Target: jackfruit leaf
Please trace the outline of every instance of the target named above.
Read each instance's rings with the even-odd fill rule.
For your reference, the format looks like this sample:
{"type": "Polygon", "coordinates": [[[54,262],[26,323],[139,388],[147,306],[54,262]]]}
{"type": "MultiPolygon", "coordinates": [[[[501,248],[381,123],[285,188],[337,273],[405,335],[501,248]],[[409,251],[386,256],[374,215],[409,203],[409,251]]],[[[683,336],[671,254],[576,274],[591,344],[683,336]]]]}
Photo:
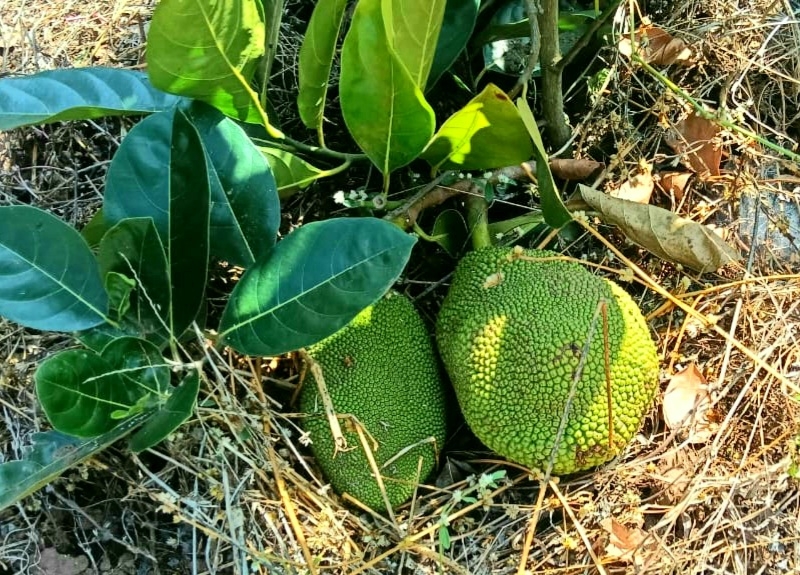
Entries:
{"type": "Polygon", "coordinates": [[[316,180],[324,175],[323,171],[289,152],[275,148],[261,146],[260,150],[270,165],[277,184],[278,194],[281,200],[287,199],[316,180]]]}
{"type": "Polygon", "coordinates": [[[587,178],[596,173],[605,167],[603,163],[588,159],[582,158],[554,158],[549,160],[549,167],[554,177],[558,177],[565,180],[579,180],[587,178]]]}
{"type": "Polygon", "coordinates": [[[722,156],[722,145],[718,137],[721,131],[720,126],[708,119],[693,113],[678,123],[665,139],[666,143],[697,173],[701,180],[720,175],[720,164],[722,156]]]}
{"type": "Polygon", "coordinates": [[[344,16],[347,0],[319,0],[313,10],[300,50],[298,60],[298,108],[300,117],[306,127],[316,130],[321,133],[328,83],[342,21],[344,16]]]}
{"type": "Polygon", "coordinates": [[[436,50],[445,10],[446,0],[381,0],[381,9],[387,37],[390,48],[409,73],[416,87],[425,88],[436,50]]]}
{"type": "Polygon", "coordinates": [[[93,250],[98,247],[103,237],[107,231],[108,227],[101,208],[96,212],[85,226],[81,229],[80,233],[89,246],[93,250]]]}
{"type": "Polygon", "coordinates": [[[111,116],[147,114],[171,108],[184,99],[154,88],[145,74],[136,71],[101,67],[93,67],[45,71],[24,77],[0,79],[0,132],[28,125],[44,124],[59,121],[80,120],[111,116]]]}
{"type": "Polygon", "coordinates": [[[628,179],[619,184],[619,186],[610,188],[608,193],[612,197],[643,204],[648,204],[654,188],[654,179],[652,175],[652,165],[643,159],[639,161],[637,169],[629,174],[628,179]]]}
{"type": "Polygon", "coordinates": [[[165,402],[141,428],[129,439],[129,448],[136,453],[155,446],[192,416],[195,410],[200,383],[198,372],[192,372],[186,376],[180,384],[172,392],[165,402]]]}
{"type": "Polygon", "coordinates": [[[151,412],[144,412],[136,415],[122,422],[106,433],[90,439],[81,439],[56,431],[41,432],[32,434],[30,445],[23,448],[22,459],[0,463],[0,511],[27,497],[54,480],[68,470],[73,468],[86,459],[100,452],[118,440],[129,434],[151,416],[151,412]]]}
{"type": "Polygon", "coordinates": [[[560,228],[572,220],[571,214],[564,205],[555,183],[549,166],[548,157],[543,141],[534,117],[526,99],[522,97],[516,100],[516,105],[523,122],[533,143],[533,155],[536,161],[536,176],[542,211],[546,223],[554,229],[560,228]]]}
{"type": "Polygon", "coordinates": [[[432,236],[433,240],[437,243],[452,257],[457,257],[462,251],[467,244],[469,237],[469,233],[466,222],[460,211],[452,209],[446,209],[437,216],[433,226],[432,236]]]}
{"type": "MultiPolygon", "coordinates": [[[[122,142],[109,167],[103,206],[105,217],[112,225],[128,218],[151,217],[164,247],[170,278],[169,326],[171,335],[178,337],[196,317],[204,300],[209,250],[209,236],[210,184],[214,169],[206,160],[206,153],[199,134],[182,110],[175,110],[149,116],[135,126],[122,142]]],[[[214,199],[224,201],[224,194],[218,194],[214,199]]]]}
{"type": "Polygon", "coordinates": [[[274,356],[314,344],[344,327],[362,310],[376,301],[390,288],[404,268],[416,239],[388,221],[371,218],[334,218],[301,226],[286,237],[264,258],[248,269],[234,289],[223,314],[219,331],[222,342],[244,354],[274,356]]]}
{"type": "Polygon", "coordinates": [[[389,47],[381,11],[381,0],[360,0],[356,6],[351,25],[343,43],[339,89],[341,110],[348,130],[358,145],[385,176],[417,158],[427,144],[435,129],[434,112],[408,72],[389,47]]]}
{"type": "Polygon", "coordinates": [[[466,46],[474,29],[480,5],[480,0],[447,0],[444,13],[443,20],[433,60],[428,77],[426,90],[430,90],[444,73],[450,68],[466,46]]]}
{"type": "Polygon", "coordinates": [[[702,274],[710,271],[714,271],[725,265],[740,260],[740,254],[709,228],[659,207],[615,198],[579,184],[580,195],[606,222],[616,225],[629,239],[663,259],[686,266],[702,274]]]}
{"type": "Polygon", "coordinates": [[[469,170],[497,168],[524,162],[530,159],[533,154],[533,147],[525,125],[514,105],[505,93],[493,84],[489,84],[465,106],[446,120],[421,156],[431,164],[434,169],[456,169],[469,170]]]}
{"type": "Polygon", "coordinates": [[[711,398],[708,388],[707,382],[695,363],[691,363],[671,377],[664,394],[662,406],[663,415],[665,424],[672,430],[681,429],[687,432],[686,440],[690,443],[703,443],[709,440],[713,433],[708,417],[711,404],[711,398]]]}
{"type": "Polygon", "coordinates": [[[155,380],[149,375],[140,381],[139,376],[152,373],[149,369],[154,360],[163,363],[157,348],[143,340],[136,340],[140,345],[131,344],[124,337],[119,344],[112,342],[100,354],[84,349],[67,350],[50,357],[40,364],[34,376],[37,395],[49,422],[58,431],[78,437],[93,437],[108,432],[120,423],[114,415],[115,411],[129,409],[155,389],[148,386],[155,380]],[[121,357],[117,345],[124,346],[123,352],[130,355],[121,357]]]}
{"type": "MultiPolygon", "coordinates": [[[[686,66],[690,64],[692,59],[692,51],[683,40],[674,37],[664,30],[651,25],[642,26],[636,31],[635,38],[637,42],[636,52],[645,62],[660,66],[668,66],[674,64],[686,66]]],[[[620,53],[630,58],[633,52],[630,35],[626,35],[619,41],[618,48],[620,53]]]]}
{"type": "Polygon", "coordinates": [[[205,148],[211,186],[210,247],[212,257],[246,268],[269,250],[275,243],[280,220],[280,203],[277,186],[269,163],[252,141],[238,125],[214,108],[201,102],[195,102],[187,110],[187,114],[198,132],[205,148]]]}
{"type": "Polygon", "coordinates": [[[108,300],[96,261],[89,247],[78,231],[49,213],[28,205],[0,206],[0,315],[23,326],[46,331],[74,331],[91,327],[105,322],[108,308],[108,300]]]}
{"type": "Polygon", "coordinates": [[[151,22],[146,47],[147,70],[151,83],[161,90],[207,102],[227,115],[245,122],[258,123],[262,121],[258,105],[258,97],[249,85],[259,59],[264,54],[265,28],[261,3],[256,0],[162,0],[156,5],[151,22]]]}
{"type": "Polygon", "coordinates": [[[119,321],[119,327],[101,326],[78,334],[79,340],[92,349],[99,352],[114,338],[126,335],[138,337],[149,341],[158,347],[163,347],[169,340],[168,326],[170,303],[170,283],[168,266],[163,245],[151,218],[129,218],[121,221],[110,229],[102,239],[97,256],[103,278],[110,273],[119,273],[135,281],[129,309],[119,321]]]}
{"type": "Polygon", "coordinates": [[[114,272],[110,272],[104,275],[105,278],[104,285],[109,298],[109,306],[115,320],[127,313],[130,308],[130,300],[131,294],[136,285],[135,281],[122,274],[114,272]]]}
{"type": "Polygon", "coordinates": [[[607,517],[600,522],[600,527],[608,533],[604,559],[638,565],[643,564],[647,553],[652,552],[653,546],[657,544],[653,538],[648,538],[647,532],[637,527],[627,527],[612,517],[607,517]]]}

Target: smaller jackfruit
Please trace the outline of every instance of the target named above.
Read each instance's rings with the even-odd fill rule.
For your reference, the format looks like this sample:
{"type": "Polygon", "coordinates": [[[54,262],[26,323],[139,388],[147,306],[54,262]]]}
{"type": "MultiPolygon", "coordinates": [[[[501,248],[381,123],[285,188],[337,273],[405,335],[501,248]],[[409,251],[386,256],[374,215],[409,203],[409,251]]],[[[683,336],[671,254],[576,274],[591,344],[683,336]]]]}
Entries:
{"type": "Polygon", "coordinates": [[[620,452],[636,432],[653,399],[658,385],[658,355],[645,321],[635,302],[616,284],[595,275],[581,265],[557,259],[559,255],[553,252],[489,247],[467,254],[459,263],[437,320],[437,343],[467,423],[482,442],[501,456],[534,469],[545,470],[552,455],[552,473],[559,475],[587,469],[610,460],[620,452]]]}
{"type": "Polygon", "coordinates": [[[347,493],[377,511],[385,510],[384,500],[355,427],[360,422],[380,472],[390,505],[395,508],[412,496],[419,481],[424,481],[435,467],[445,438],[446,415],[444,389],[434,347],[423,321],[409,299],[397,293],[390,293],[374,305],[366,309],[342,330],[308,349],[308,353],[321,368],[324,380],[348,446],[334,455],[335,443],[316,384],[310,371],[300,397],[300,409],[309,415],[303,421],[303,428],[309,434],[313,453],[326,478],[338,493],[347,493]]]}

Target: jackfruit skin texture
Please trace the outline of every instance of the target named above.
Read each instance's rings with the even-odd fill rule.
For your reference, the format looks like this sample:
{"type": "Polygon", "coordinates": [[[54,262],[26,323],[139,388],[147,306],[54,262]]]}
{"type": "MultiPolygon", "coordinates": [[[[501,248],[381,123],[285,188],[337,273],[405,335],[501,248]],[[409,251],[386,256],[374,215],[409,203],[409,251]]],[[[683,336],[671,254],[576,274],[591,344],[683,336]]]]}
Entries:
{"type": "Polygon", "coordinates": [[[378,484],[374,477],[352,419],[342,415],[354,415],[365,428],[365,436],[374,438],[378,445],[370,444],[391,505],[394,509],[412,497],[418,482],[423,482],[435,467],[446,436],[446,404],[441,369],[435,354],[435,347],[423,321],[410,300],[403,295],[391,293],[363,312],[343,329],[307,350],[322,369],[326,385],[347,443],[347,450],[334,454],[335,444],[315,381],[309,370],[300,397],[300,409],[309,415],[302,424],[312,441],[311,448],[324,475],[336,492],[349,494],[374,510],[384,512],[386,507],[378,484]],[[384,468],[384,464],[410,446],[414,446],[384,468]],[[418,459],[424,460],[418,471],[418,459]]]}
{"type": "Polygon", "coordinates": [[[658,354],[641,311],[627,293],[614,283],[595,275],[577,263],[542,259],[560,255],[545,251],[490,247],[469,253],[460,261],[437,320],[437,343],[465,418],[474,433],[490,449],[512,461],[540,471],[546,470],[579,363],[589,335],[593,334],[580,381],[576,385],[564,432],[554,459],[552,474],[563,475],[591,468],[615,457],[633,437],[652,403],[658,384],[658,354]],[[608,350],[614,437],[610,447],[603,314],[598,315],[594,332],[591,327],[599,301],[607,301],[608,350]]]}

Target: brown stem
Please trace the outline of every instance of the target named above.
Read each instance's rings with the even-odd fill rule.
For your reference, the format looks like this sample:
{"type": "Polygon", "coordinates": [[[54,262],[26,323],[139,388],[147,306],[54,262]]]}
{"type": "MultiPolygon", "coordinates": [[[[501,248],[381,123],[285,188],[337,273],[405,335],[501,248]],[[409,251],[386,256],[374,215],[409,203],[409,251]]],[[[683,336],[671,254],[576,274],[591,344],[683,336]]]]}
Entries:
{"type": "Polygon", "coordinates": [[[562,70],[558,65],[561,58],[559,43],[558,16],[559,11],[558,0],[541,0],[541,11],[539,15],[539,31],[541,39],[540,55],[542,76],[542,101],[543,111],[548,137],[554,149],[560,149],[565,146],[571,136],[571,131],[565,119],[562,86],[562,70]]]}

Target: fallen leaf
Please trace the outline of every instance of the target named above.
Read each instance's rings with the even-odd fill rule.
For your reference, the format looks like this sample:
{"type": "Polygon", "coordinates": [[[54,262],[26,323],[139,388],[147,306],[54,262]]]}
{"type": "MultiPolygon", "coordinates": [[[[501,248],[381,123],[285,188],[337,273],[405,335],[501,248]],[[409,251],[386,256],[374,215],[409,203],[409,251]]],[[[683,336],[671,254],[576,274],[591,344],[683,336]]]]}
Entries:
{"type": "Polygon", "coordinates": [[[654,187],[654,180],[652,174],[652,165],[642,159],[639,163],[637,171],[627,180],[621,184],[618,188],[609,190],[609,194],[613,197],[623,199],[638,203],[644,204],[648,204],[654,187]]]}
{"type": "MultiPolygon", "coordinates": [[[[637,52],[644,61],[659,66],[667,66],[672,64],[687,65],[691,63],[692,52],[683,40],[674,37],[664,30],[653,26],[647,25],[639,28],[635,34],[637,45],[637,52]]],[[[619,52],[630,58],[633,51],[630,36],[625,36],[618,44],[619,52]]]]}
{"type": "Polygon", "coordinates": [[[645,549],[644,543],[648,534],[639,527],[629,528],[622,524],[612,517],[607,517],[600,522],[600,526],[608,535],[608,540],[605,547],[605,553],[607,558],[623,562],[641,564],[643,558],[642,553],[645,549]]]}
{"type": "Polygon", "coordinates": [[[718,269],[741,258],[740,254],[715,233],[711,228],[682,217],[660,207],[642,204],[612,197],[583,185],[578,184],[579,194],[591,208],[599,213],[602,219],[617,226],[629,239],[663,259],[691,268],[701,274],[718,269]]]}
{"type": "Polygon", "coordinates": [[[587,178],[594,174],[604,167],[603,163],[588,159],[561,159],[557,158],[549,161],[550,169],[553,175],[565,180],[579,180],[587,178]]]}
{"type": "Polygon", "coordinates": [[[692,363],[672,376],[664,394],[662,408],[665,423],[671,430],[682,430],[687,434],[686,441],[693,443],[706,443],[714,433],[713,425],[709,422],[707,415],[711,404],[711,400],[706,381],[696,364],[692,363]]]}
{"type": "Polygon", "coordinates": [[[682,200],[686,193],[686,189],[694,174],[689,172],[662,172],[659,177],[659,184],[663,191],[678,202],[682,200]]]}
{"type": "Polygon", "coordinates": [[[698,175],[702,179],[720,175],[720,165],[722,154],[722,149],[718,137],[721,130],[717,124],[705,118],[693,113],[676,125],[672,134],[665,138],[666,143],[679,155],[685,155],[685,159],[688,164],[698,175]]]}

